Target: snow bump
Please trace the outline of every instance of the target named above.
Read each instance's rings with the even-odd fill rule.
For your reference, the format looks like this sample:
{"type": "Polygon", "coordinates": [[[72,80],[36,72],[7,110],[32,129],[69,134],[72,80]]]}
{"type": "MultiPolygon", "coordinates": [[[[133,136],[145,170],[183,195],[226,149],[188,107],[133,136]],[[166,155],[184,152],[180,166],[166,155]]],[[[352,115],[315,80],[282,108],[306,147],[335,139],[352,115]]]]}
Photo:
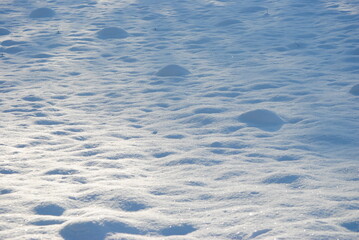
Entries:
{"type": "Polygon", "coordinates": [[[184,76],[190,74],[190,72],[186,69],[178,65],[172,64],[164,67],[155,74],[158,76],[164,77],[171,76],[184,76]]]}
{"type": "Polygon", "coordinates": [[[130,212],[134,212],[146,209],[148,208],[148,206],[142,203],[134,201],[129,200],[125,201],[125,200],[120,202],[120,207],[123,211],[130,212]]]}
{"type": "Polygon", "coordinates": [[[205,107],[201,108],[198,108],[193,111],[196,114],[208,114],[221,113],[225,111],[225,109],[221,108],[220,108],[205,107]]]}
{"type": "Polygon", "coordinates": [[[116,27],[107,27],[97,32],[97,37],[101,39],[120,39],[127,38],[128,36],[128,34],[124,29],[116,27]]]}
{"type": "Polygon", "coordinates": [[[2,195],[9,194],[13,192],[13,190],[9,189],[0,189],[0,195],[2,195]]]}
{"type": "Polygon", "coordinates": [[[31,95],[21,98],[26,101],[33,102],[41,101],[45,100],[41,98],[33,95],[31,95]]]}
{"type": "Polygon", "coordinates": [[[340,225],[350,231],[355,232],[359,232],[359,219],[358,221],[346,222],[345,222],[340,225]]]}
{"type": "Polygon", "coordinates": [[[54,16],[55,16],[55,11],[49,8],[40,8],[33,10],[30,14],[30,18],[50,18],[54,16]]]}
{"type": "Polygon", "coordinates": [[[52,225],[61,224],[65,221],[64,220],[52,219],[46,219],[44,220],[39,220],[31,222],[32,225],[39,226],[45,226],[52,225]]]}
{"type": "Polygon", "coordinates": [[[4,49],[4,52],[10,54],[15,54],[20,52],[24,50],[23,49],[19,47],[12,47],[4,49]]]}
{"type": "MultiPolygon", "coordinates": [[[[1,45],[4,46],[11,46],[16,45],[24,43],[22,42],[10,40],[6,40],[2,42],[1,45]]],[[[1,28],[0,30],[0,36],[1,34],[1,28]]]]}
{"type": "Polygon", "coordinates": [[[351,95],[359,96],[359,84],[354,85],[350,90],[349,93],[353,94],[351,95]]]}
{"type": "Polygon", "coordinates": [[[141,234],[140,230],[125,223],[121,222],[117,220],[107,218],[101,220],[95,219],[97,220],[85,220],[72,222],[65,225],[60,231],[60,235],[66,240],[78,240],[82,239],[91,240],[102,240],[110,233],[118,233],[137,234],[141,234]]]}
{"type": "Polygon", "coordinates": [[[242,22],[236,19],[226,19],[228,20],[224,20],[216,24],[217,27],[224,27],[240,23],[242,22]]]}
{"type": "Polygon", "coordinates": [[[260,129],[268,131],[274,131],[279,130],[284,123],[284,121],[275,113],[271,111],[264,109],[256,109],[258,110],[249,111],[242,114],[238,117],[238,121],[245,123],[249,126],[260,128],[260,129]]]}
{"type": "Polygon", "coordinates": [[[48,120],[39,120],[34,122],[36,123],[34,124],[41,125],[59,125],[64,123],[60,121],[48,120]]]}
{"type": "Polygon", "coordinates": [[[186,235],[197,230],[196,228],[195,228],[191,225],[187,224],[183,224],[183,225],[174,226],[170,226],[161,230],[160,233],[161,234],[164,236],[184,235],[186,235]]]}
{"type": "Polygon", "coordinates": [[[10,31],[4,28],[0,28],[0,36],[2,36],[10,34],[10,31]]]}
{"type": "Polygon", "coordinates": [[[14,174],[19,173],[17,171],[10,169],[4,168],[0,168],[0,174],[14,174]]]}
{"type": "Polygon", "coordinates": [[[263,183],[268,184],[291,184],[299,180],[301,177],[300,175],[290,174],[276,174],[278,175],[273,175],[264,180],[263,183]]]}
{"type": "Polygon", "coordinates": [[[56,204],[52,203],[44,203],[35,207],[34,210],[38,215],[48,215],[57,216],[61,216],[65,210],[64,208],[56,204]]]}
{"type": "Polygon", "coordinates": [[[46,172],[45,174],[48,175],[72,175],[78,173],[78,171],[73,169],[65,169],[57,168],[59,169],[54,169],[46,172]]]}

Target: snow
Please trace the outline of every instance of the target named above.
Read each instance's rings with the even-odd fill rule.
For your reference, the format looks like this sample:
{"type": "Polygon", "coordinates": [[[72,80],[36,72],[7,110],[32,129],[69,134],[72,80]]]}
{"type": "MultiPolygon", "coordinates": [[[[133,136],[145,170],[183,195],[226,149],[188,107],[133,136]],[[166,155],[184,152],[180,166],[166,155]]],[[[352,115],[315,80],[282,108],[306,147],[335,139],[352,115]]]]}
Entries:
{"type": "Polygon", "coordinates": [[[257,127],[264,130],[270,130],[270,129],[274,130],[278,130],[283,126],[284,122],[277,114],[271,111],[264,109],[257,109],[241,114],[238,118],[238,120],[242,122],[247,123],[247,125],[257,127]]]}
{"type": "Polygon", "coordinates": [[[107,219],[101,219],[100,221],[95,219],[93,220],[89,219],[85,221],[78,221],[68,224],[62,229],[60,233],[63,238],[67,240],[87,239],[90,240],[100,240],[105,238],[108,232],[116,233],[120,232],[121,233],[137,234],[141,234],[140,230],[127,224],[117,220],[113,219],[105,218],[107,219]]]}
{"type": "Polygon", "coordinates": [[[79,0],[43,1],[2,0],[0,6],[0,177],[0,239],[8,240],[41,239],[87,240],[212,239],[358,239],[359,203],[359,125],[358,38],[359,2],[355,0],[256,1],[214,0],[174,1],[154,0],[79,0]]]}
{"type": "Polygon", "coordinates": [[[190,74],[190,72],[186,69],[180,66],[175,64],[170,64],[172,65],[168,65],[159,70],[156,74],[158,76],[164,77],[175,76],[184,76],[190,74]]]}
{"type": "Polygon", "coordinates": [[[39,8],[34,10],[30,13],[29,17],[32,18],[50,18],[54,16],[55,16],[55,11],[51,10],[53,9],[47,8],[39,8]]]}
{"type": "Polygon", "coordinates": [[[124,30],[120,28],[116,27],[109,27],[102,29],[99,31],[97,33],[98,38],[103,39],[119,39],[128,37],[128,33],[124,30]]]}
{"type": "Polygon", "coordinates": [[[358,96],[359,96],[359,84],[354,85],[352,88],[351,88],[349,92],[353,95],[358,96]]]}
{"type": "Polygon", "coordinates": [[[0,36],[2,36],[10,34],[10,31],[4,28],[0,28],[0,36]]]}

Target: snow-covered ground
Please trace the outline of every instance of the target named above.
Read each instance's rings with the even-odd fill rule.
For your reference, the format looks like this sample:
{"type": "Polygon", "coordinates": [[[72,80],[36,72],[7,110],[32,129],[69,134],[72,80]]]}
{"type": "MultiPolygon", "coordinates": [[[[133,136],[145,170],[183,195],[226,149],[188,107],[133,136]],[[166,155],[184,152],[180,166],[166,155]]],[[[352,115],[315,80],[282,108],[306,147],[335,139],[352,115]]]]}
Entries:
{"type": "Polygon", "coordinates": [[[0,0],[0,239],[92,240],[149,239],[330,239],[353,240],[359,238],[359,0],[354,0],[190,0],[0,0]]]}

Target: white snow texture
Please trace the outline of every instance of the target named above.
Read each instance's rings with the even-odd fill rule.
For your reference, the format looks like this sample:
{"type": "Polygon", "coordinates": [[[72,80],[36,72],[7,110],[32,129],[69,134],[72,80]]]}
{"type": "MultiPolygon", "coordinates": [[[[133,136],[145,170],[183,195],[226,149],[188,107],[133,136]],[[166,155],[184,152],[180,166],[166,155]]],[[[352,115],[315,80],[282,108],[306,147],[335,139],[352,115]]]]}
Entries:
{"type": "Polygon", "coordinates": [[[238,240],[263,239],[358,240],[359,230],[359,0],[312,0],[290,1],[254,0],[62,0],[0,0],[0,240],[72,240],[227,239],[238,240]]]}

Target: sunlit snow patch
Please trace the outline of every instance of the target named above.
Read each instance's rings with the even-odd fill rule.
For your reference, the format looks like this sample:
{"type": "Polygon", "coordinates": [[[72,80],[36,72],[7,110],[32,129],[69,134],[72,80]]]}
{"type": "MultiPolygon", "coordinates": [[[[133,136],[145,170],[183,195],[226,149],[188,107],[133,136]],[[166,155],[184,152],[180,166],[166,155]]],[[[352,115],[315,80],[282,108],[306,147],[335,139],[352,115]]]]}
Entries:
{"type": "Polygon", "coordinates": [[[266,131],[276,131],[280,129],[285,122],[275,113],[271,111],[264,109],[256,109],[258,110],[249,111],[242,114],[238,117],[238,121],[245,123],[249,126],[256,127],[266,131]]]}
{"type": "Polygon", "coordinates": [[[128,36],[128,34],[124,29],[116,27],[107,27],[97,32],[97,37],[101,39],[118,39],[127,38],[128,36]]]}
{"type": "Polygon", "coordinates": [[[55,16],[55,11],[51,10],[53,9],[47,8],[40,8],[33,10],[30,14],[30,18],[49,18],[55,16]]]}
{"type": "Polygon", "coordinates": [[[6,35],[10,34],[10,31],[4,28],[0,28],[0,36],[6,35]]]}
{"type": "Polygon", "coordinates": [[[184,76],[190,74],[190,72],[186,69],[178,65],[172,64],[173,65],[168,65],[164,67],[155,74],[158,76],[164,77],[169,76],[184,76]]]}

